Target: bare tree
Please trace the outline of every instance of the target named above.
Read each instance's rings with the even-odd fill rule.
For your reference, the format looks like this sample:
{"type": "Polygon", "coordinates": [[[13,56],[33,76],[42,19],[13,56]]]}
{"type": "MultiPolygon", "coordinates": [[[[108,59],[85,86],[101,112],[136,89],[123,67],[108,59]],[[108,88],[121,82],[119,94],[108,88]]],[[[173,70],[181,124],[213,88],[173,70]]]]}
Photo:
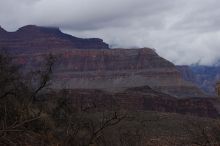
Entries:
{"type": "Polygon", "coordinates": [[[64,129],[63,134],[66,137],[63,144],[61,145],[65,145],[86,146],[99,145],[104,146],[105,144],[105,137],[104,139],[105,134],[104,134],[107,129],[113,128],[119,123],[127,117],[127,114],[116,110],[106,109],[102,107],[99,107],[98,103],[94,102],[92,99],[90,104],[83,102],[82,101],[80,105],[77,106],[81,109],[79,110],[76,109],[78,108],[74,108],[73,104],[69,98],[64,98],[68,95],[62,95],[60,99],[57,106],[54,110],[54,115],[55,121],[60,121],[60,125],[65,126],[61,129],[64,129]]]}
{"type": "Polygon", "coordinates": [[[45,64],[45,68],[43,71],[39,71],[39,76],[38,81],[39,83],[37,87],[31,87],[26,83],[26,79],[23,79],[21,74],[20,69],[17,65],[13,64],[12,59],[6,54],[0,54],[0,115],[1,113],[0,122],[0,145],[11,145],[19,141],[24,141],[19,138],[24,137],[24,134],[33,133],[40,127],[35,124],[40,123],[41,115],[40,110],[38,106],[33,102],[37,97],[38,93],[40,93],[46,86],[50,80],[50,76],[52,72],[52,67],[54,63],[54,60],[52,56],[49,56],[45,64]]]}

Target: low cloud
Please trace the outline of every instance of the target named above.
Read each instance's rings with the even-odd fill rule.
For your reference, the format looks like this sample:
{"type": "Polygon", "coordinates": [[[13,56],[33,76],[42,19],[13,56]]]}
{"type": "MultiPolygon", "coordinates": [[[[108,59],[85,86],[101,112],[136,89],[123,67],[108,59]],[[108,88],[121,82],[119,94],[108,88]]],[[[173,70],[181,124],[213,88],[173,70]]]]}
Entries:
{"type": "Polygon", "coordinates": [[[31,24],[50,26],[58,26],[65,32],[81,37],[98,37],[102,38],[112,46],[115,47],[124,47],[128,48],[135,47],[150,47],[155,48],[160,55],[176,64],[189,64],[198,63],[206,65],[210,65],[216,63],[220,58],[220,43],[220,16],[220,0],[192,0],[188,1],[184,0],[127,0],[113,0],[109,1],[105,0],[8,0],[6,1],[0,1],[0,25],[10,31],[13,31],[24,25],[31,24]]]}

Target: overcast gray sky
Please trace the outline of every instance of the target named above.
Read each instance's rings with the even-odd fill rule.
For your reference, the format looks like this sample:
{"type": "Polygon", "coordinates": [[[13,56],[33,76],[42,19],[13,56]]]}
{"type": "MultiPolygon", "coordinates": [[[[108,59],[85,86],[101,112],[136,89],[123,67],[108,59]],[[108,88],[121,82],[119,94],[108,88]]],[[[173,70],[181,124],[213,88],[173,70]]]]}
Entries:
{"type": "Polygon", "coordinates": [[[115,47],[124,47],[128,48],[133,47],[151,47],[156,49],[161,56],[177,64],[187,64],[198,63],[208,65],[220,60],[220,0],[0,0],[0,25],[8,31],[13,31],[24,25],[33,24],[44,26],[55,26],[60,27],[63,31],[79,37],[98,37],[104,39],[104,41],[115,47]]]}

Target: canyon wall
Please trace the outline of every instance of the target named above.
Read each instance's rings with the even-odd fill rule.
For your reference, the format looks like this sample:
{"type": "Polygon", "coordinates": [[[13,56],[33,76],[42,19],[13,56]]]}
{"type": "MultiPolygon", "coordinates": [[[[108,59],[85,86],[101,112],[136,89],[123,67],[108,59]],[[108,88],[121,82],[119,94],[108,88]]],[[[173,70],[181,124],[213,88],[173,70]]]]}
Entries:
{"type": "Polygon", "coordinates": [[[24,67],[24,70],[30,70],[30,68],[36,68],[43,65],[45,57],[49,54],[53,54],[57,59],[54,69],[53,80],[53,88],[61,89],[66,88],[71,89],[75,88],[92,89],[100,89],[117,92],[124,90],[127,88],[147,85],[156,90],[169,94],[178,98],[197,97],[203,97],[205,96],[201,90],[189,81],[184,80],[177,69],[174,64],[159,56],[154,50],[149,48],[131,49],[125,49],[121,48],[115,49],[109,49],[107,44],[100,39],[81,39],[61,32],[58,28],[40,27],[32,25],[25,26],[19,29],[15,32],[8,32],[0,28],[0,48],[1,48],[12,54],[16,63],[24,67]]]}

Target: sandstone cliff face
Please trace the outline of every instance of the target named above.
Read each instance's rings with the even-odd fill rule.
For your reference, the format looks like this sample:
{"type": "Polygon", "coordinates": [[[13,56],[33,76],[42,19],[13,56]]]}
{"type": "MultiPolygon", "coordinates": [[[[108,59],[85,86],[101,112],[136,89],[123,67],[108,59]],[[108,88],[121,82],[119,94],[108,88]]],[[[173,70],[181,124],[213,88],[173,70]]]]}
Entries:
{"type": "Polygon", "coordinates": [[[74,48],[83,49],[108,49],[108,44],[104,43],[103,40],[94,38],[90,39],[83,39],[75,37],[62,33],[59,29],[59,28],[40,27],[32,25],[22,27],[15,32],[7,32],[1,28],[0,31],[0,48],[6,49],[8,52],[15,53],[34,53],[52,51],[60,51],[64,49],[76,49],[74,48]]]}

